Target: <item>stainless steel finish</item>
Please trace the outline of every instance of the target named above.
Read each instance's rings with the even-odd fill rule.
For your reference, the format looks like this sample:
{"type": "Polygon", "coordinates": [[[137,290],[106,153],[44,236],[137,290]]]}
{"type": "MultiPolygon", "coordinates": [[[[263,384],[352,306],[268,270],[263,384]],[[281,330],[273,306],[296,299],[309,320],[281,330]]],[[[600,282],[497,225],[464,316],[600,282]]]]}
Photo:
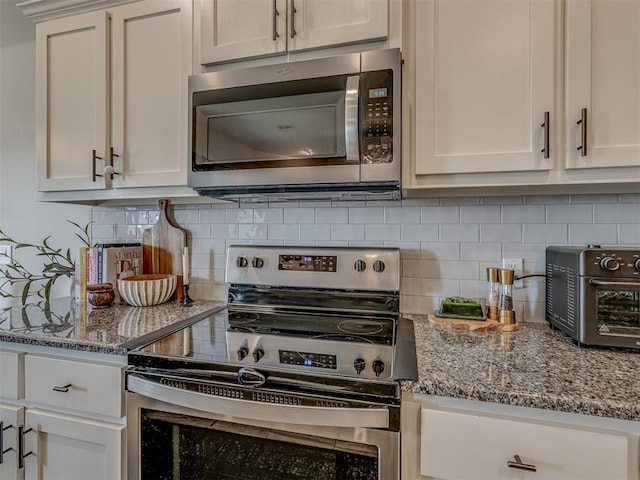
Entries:
{"type": "Polygon", "coordinates": [[[295,14],[297,13],[297,9],[295,7],[295,0],[290,0],[291,8],[291,14],[290,18],[291,26],[291,38],[293,39],[296,35],[297,33],[295,27],[295,14]]]}
{"type": "Polygon", "coordinates": [[[142,409],[148,409],[180,415],[237,423],[240,427],[251,426],[267,428],[279,433],[281,438],[289,437],[291,442],[295,443],[297,434],[308,435],[325,439],[333,439],[338,442],[343,441],[375,446],[379,452],[379,480],[394,480],[399,478],[399,450],[400,434],[396,432],[363,427],[348,428],[340,426],[330,426],[319,424],[307,425],[293,424],[289,421],[296,418],[291,415],[287,416],[283,422],[274,421],[254,420],[209,412],[211,405],[217,405],[218,398],[208,404],[208,410],[198,410],[173,404],[144,395],[127,392],[127,434],[128,476],[129,480],[140,480],[140,413],[142,409]]]}
{"type": "Polygon", "coordinates": [[[103,158],[96,155],[98,154],[94,148],[92,151],[92,181],[95,182],[97,177],[102,177],[102,175],[97,173],[96,160],[100,160],[103,158]]]}
{"type": "Polygon", "coordinates": [[[580,125],[581,131],[581,145],[577,147],[577,150],[580,150],[580,156],[584,157],[588,156],[587,139],[588,133],[587,112],[587,108],[581,108],[581,117],[577,124],[580,125]]]}
{"type": "Polygon", "coordinates": [[[70,383],[63,386],[54,386],[52,389],[53,391],[65,393],[69,392],[70,388],[71,390],[72,384],[70,383]]]}
{"type": "Polygon", "coordinates": [[[260,403],[230,398],[216,397],[159,384],[132,374],[127,379],[127,390],[152,399],[161,400],[170,404],[195,409],[199,411],[254,420],[262,420],[267,419],[271,422],[299,425],[356,428],[387,428],[389,424],[389,410],[385,408],[359,409],[327,407],[316,407],[260,403]]]}
{"type": "Polygon", "coordinates": [[[276,42],[279,37],[279,33],[277,31],[277,18],[280,14],[277,8],[276,1],[278,0],[273,0],[273,33],[272,40],[276,42]]]}
{"type": "Polygon", "coordinates": [[[231,245],[228,250],[225,281],[230,284],[273,285],[296,287],[301,288],[306,287],[340,289],[352,289],[355,284],[360,290],[377,291],[400,291],[400,254],[397,248],[365,248],[359,249],[335,247],[326,248],[318,247],[294,247],[288,248],[275,246],[231,245]],[[336,272],[304,271],[288,271],[278,270],[278,256],[283,254],[297,256],[320,255],[338,257],[336,272]],[[260,256],[263,260],[262,268],[254,268],[250,266],[243,268],[237,266],[236,261],[237,257],[250,258],[260,256]],[[375,261],[383,261],[386,266],[383,272],[377,273],[371,268],[375,261]],[[354,267],[356,261],[363,261],[368,268],[359,273],[354,267]]]}
{"type": "Polygon", "coordinates": [[[533,472],[537,472],[537,468],[535,465],[523,463],[519,455],[514,455],[514,457],[515,461],[508,461],[507,464],[508,468],[512,468],[522,470],[533,472]]]}
{"type": "Polygon", "coordinates": [[[544,147],[542,150],[543,155],[545,159],[550,158],[550,112],[545,110],[544,115],[544,121],[541,126],[544,130],[544,147]]]}
{"type": "Polygon", "coordinates": [[[348,163],[360,163],[359,137],[358,107],[359,105],[359,76],[351,76],[347,78],[345,97],[345,134],[346,158],[348,163]]]}

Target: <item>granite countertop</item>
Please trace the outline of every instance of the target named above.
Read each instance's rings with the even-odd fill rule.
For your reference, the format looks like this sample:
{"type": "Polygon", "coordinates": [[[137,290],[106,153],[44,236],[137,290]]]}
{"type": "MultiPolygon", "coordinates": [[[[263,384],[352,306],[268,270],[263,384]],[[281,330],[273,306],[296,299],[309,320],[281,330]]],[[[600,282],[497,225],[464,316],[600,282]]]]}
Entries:
{"type": "Polygon", "coordinates": [[[95,309],[88,304],[72,304],[70,297],[51,300],[48,308],[44,302],[17,306],[9,309],[0,309],[0,341],[45,346],[110,354],[125,355],[129,349],[123,343],[132,341],[144,335],[211,310],[224,307],[225,303],[210,301],[196,301],[189,307],[183,307],[178,303],[172,302],[150,307],[133,307],[126,305],[113,305],[107,308],[95,309]]]}
{"type": "Polygon", "coordinates": [[[547,324],[522,323],[517,332],[468,332],[431,324],[425,316],[406,316],[414,321],[418,372],[418,381],[403,381],[403,389],[410,392],[476,400],[627,420],[640,421],[640,381],[638,375],[640,371],[640,353],[607,349],[577,347],[570,338],[558,331],[551,330],[547,324]]]}

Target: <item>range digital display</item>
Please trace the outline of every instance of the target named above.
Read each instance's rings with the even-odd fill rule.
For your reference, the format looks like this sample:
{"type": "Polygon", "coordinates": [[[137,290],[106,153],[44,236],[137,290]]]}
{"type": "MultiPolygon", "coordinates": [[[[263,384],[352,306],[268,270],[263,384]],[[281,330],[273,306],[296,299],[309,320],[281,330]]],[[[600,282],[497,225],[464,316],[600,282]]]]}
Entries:
{"type": "Polygon", "coordinates": [[[336,272],[337,264],[337,256],[315,255],[279,255],[278,270],[299,271],[336,272]]]}
{"type": "Polygon", "coordinates": [[[290,365],[297,365],[311,367],[331,369],[337,369],[337,359],[336,355],[303,352],[293,351],[279,350],[279,358],[281,364],[290,365]]]}

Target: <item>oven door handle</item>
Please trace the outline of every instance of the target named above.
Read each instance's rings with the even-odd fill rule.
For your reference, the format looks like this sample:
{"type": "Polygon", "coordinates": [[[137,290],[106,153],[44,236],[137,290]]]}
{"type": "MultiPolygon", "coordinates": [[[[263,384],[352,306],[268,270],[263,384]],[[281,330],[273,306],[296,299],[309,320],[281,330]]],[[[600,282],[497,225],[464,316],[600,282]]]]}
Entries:
{"type": "Polygon", "coordinates": [[[338,427],[389,428],[389,411],[385,408],[348,408],[316,407],[276,404],[257,402],[213,396],[160,384],[130,373],[127,378],[127,391],[170,404],[216,414],[225,415],[255,420],[266,420],[273,422],[303,425],[338,427]]]}
{"type": "Polygon", "coordinates": [[[360,163],[359,138],[360,133],[359,128],[358,110],[359,106],[359,86],[360,76],[351,76],[347,78],[345,96],[345,136],[346,158],[348,164],[360,163]]]}
{"type": "Polygon", "coordinates": [[[640,288],[640,282],[633,282],[611,281],[606,281],[595,279],[590,279],[588,284],[595,286],[602,286],[623,287],[636,288],[640,288]]]}

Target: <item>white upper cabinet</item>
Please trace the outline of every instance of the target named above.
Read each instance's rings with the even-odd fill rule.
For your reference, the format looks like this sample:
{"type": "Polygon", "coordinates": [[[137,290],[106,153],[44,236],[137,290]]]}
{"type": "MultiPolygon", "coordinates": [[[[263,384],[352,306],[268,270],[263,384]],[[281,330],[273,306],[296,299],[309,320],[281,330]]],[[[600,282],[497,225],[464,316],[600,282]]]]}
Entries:
{"type": "Polygon", "coordinates": [[[38,187],[39,191],[58,190],[78,190],[95,189],[98,185],[93,179],[93,167],[103,170],[104,161],[93,157],[103,157],[109,144],[110,110],[108,103],[108,68],[107,45],[109,34],[108,14],[103,11],[70,17],[36,25],[36,145],[38,172],[38,187]]]}
{"type": "Polygon", "coordinates": [[[114,7],[110,10],[72,16],[39,23],[36,30],[37,80],[37,132],[38,190],[44,192],[116,189],[126,187],[158,187],[186,185],[187,119],[187,81],[192,65],[192,5],[190,0],[149,0],[114,7]]]}
{"type": "Polygon", "coordinates": [[[545,111],[551,120],[554,113],[554,0],[416,0],[415,5],[415,83],[410,94],[415,95],[415,175],[429,175],[486,172],[545,170],[552,168],[553,150],[547,156],[543,151],[551,141],[550,132],[545,126],[545,111]]]}
{"type": "Polygon", "coordinates": [[[567,169],[640,166],[640,2],[636,0],[566,0],[566,156],[565,161],[567,169]],[[585,109],[586,123],[578,123],[585,109]],[[577,148],[583,145],[586,139],[586,150],[577,148]]]}
{"type": "Polygon", "coordinates": [[[279,54],[283,53],[387,38],[388,32],[388,0],[197,0],[196,16],[200,31],[200,61],[203,65],[279,54]]]}

